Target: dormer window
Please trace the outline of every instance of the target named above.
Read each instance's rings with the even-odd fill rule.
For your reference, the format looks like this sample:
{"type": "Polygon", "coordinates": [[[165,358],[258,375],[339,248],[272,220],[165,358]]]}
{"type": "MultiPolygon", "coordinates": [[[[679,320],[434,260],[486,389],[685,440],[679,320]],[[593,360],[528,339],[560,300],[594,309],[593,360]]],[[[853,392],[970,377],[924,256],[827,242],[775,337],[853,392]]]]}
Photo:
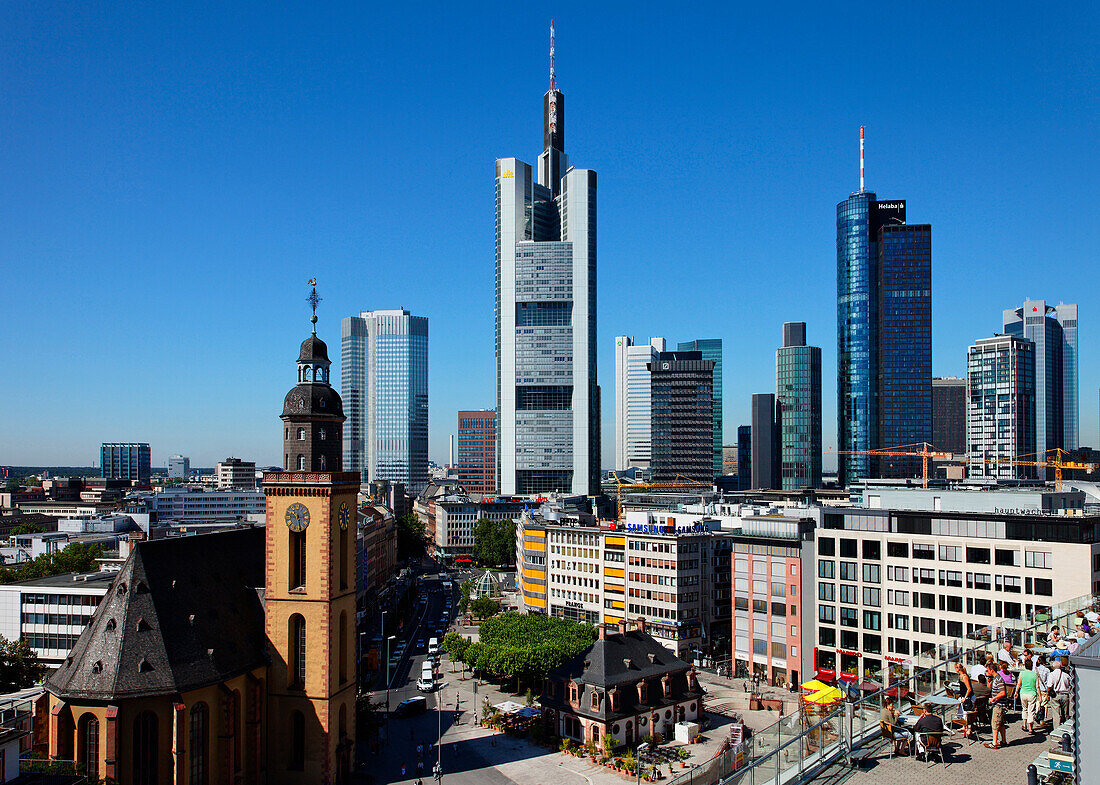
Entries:
{"type": "Polygon", "coordinates": [[[599,693],[594,691],[592,694],[591,706],[592,710],[599,710],[600,697],[599,693]]]}

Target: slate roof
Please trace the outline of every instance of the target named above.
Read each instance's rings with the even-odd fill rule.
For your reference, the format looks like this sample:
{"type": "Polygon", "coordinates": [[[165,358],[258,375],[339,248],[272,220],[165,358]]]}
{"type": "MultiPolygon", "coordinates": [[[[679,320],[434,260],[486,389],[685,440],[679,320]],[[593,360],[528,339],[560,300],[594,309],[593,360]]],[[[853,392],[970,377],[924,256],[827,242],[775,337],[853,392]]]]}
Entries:
{"type": "Polygon", "coordinates": [[[47,690],[64,699],[111,700],[128,697],[174,694],[219,682],[267,663],[263,605],[258,589],[264,585],[264,529],[257,528],[140,542],[124,563],[113,584],[65,662],[47,681],[47,690]]]}
{"type": "Polygon", "coordinates": [[[575,658],[550,672],[548,679],[557,685],[553,694],[543,694],[541,704],[567,712],[605,720],[637,714],[675,704],[702,695],[689,687],[688,674],[692,666],[672,653],[653,637],[638,630],[630,630],[624,633],[608,633],[575,658]],[[580,685],[579,708],[572,708],[567,699],[570,681],[580,685]],[[605,693],[616,686],[620,688],[618,710],[613,711],[605,693]],[[636,684],[645,680],[648,685],[647,703],[639,702],[636,684]],[[664,698],[661,678],[667,674],[671,676],[671,698],[664,698]],[[604,694],[598,710],[591,710],[591,695],[594,689],[604,694]]]}
{"type": "Polygon", "coordinates": [[[344,421],[341,398],[334,388],[326,384],[318,383],[299,383],[285,395],[282,418],[291,418],[326,419],[344,421]],[[300,408],[297,404],[299,399],[303,404],[300,408]]]}
{"type": "Polygon", "coordinates": [[[314,334],[305,340],[301,345],[300,355],[298,361],[300,363],[315,363],[322,360],[325,365],[330,363],[327,351],[327,346],[324,341],[320,339],[314,334]]]}

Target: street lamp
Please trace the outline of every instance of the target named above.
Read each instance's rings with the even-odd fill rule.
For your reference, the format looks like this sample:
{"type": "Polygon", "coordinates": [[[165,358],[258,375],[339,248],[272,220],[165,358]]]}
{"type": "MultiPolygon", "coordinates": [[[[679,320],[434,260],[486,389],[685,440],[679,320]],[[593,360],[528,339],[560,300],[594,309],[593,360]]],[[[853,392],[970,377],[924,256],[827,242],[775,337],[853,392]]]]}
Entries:
{"type": "Polygon", "coordinates": [[[389,696],[390,686],[390,669],[392,641],[396,639],[396,635],[391,635],[386,640],[386,702],[387,716],[390,708],[389,696]]]}
{"type": "Polygon", "coordinates": [[[436,745],[437,759],[433,772],[434,777],[438,783],[442,778],[441,753],[441,725],[442,703],[442,694],[443,688],[449,684],[445,682],[440,684],[436,693],[437,701],[436,700],[437,714],[437,741],[436,745]]]}

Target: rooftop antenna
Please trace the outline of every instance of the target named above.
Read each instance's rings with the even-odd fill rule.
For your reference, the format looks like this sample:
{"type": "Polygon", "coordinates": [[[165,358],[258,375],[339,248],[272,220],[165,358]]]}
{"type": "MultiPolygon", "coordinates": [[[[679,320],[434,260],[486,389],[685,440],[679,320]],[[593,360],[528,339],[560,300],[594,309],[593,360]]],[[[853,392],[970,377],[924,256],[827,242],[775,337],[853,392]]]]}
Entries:
{"type": "Polygon", "coordinates": [[[312,314],[310,320],[313,326],[312,329],[312,334],[316,336],[316,325],[317,321],[316,310],[318,304],[323,298],[319,297],[316,290],[316,279],[312,278],[307,282],[312,288],[311,293],[307,300],[310,304],[312,309],[312,314]]]}
{"type": "Polygon", "coordinates": [[[864,146],[865,130],[864,126],[861,126],[860,131],[860,191],[861,193],[865,191],[865,159],[864,146]]]}
{"type": "Polygon", "coordinates": [[[550,26],[550,75],[548,129],[552,139],[557,130],[556,80],[554,60],[555,50],[555,43],[554,22],[552,18],[550,26]]]}
{"type": "Polygon", "coordinates": [[[554,92],[556,88],[555,59],[555,28],[553,18],[550,24],[550,91],[554,92]]]}

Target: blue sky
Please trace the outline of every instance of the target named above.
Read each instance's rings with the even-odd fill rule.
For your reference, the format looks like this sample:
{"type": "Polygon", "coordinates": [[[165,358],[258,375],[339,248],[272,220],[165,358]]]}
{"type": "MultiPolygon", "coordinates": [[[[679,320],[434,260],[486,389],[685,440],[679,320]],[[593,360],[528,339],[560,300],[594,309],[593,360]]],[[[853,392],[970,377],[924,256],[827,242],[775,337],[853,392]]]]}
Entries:
{"type": "Polygon", "coordinates": [[[604,456],[611,459],[613,336],[724,339],[726,440],[747,420],[751,393],[774,390],[774,353],[784,320],[807,321],[810,342],[823,347],[826,447],[835,446],[835,205],[858,187],[858,127],[866,124],[868,186],[882,198],[907,198],[909,221],[933,224],[934,373],[962,374],[967,344],[1000,328],[1000,311],[1030,297],[1081,304],[1081,442],[1096,445],[1098,424],[1095,331],[1100,318],[1096,189],[1100,143],[1096,6],[1089,4],[812,4],[478,3],[87,3],[19,0],[0,4],[0,282],[0,333],[7,380],[0,388],[0,464],[88,464],[104,440],[148,440],[156,465],[179,451],[205,466],[228,455],[278,462],[281,399],[293,382],[297,344],[309,332],[306,279],[319,278],[321,335],[338,355],[339,318],[363,309],[404,307],[430,318],[430,455],[444,460],[458,409],[493,405],[493,161],[512,154],[533,162],[541,147],[541,100],[547,86],[548,21],[556,18],[559,85],[567,99],[567,143],[572,163],[599,171],[599,372],[604,391],[604,456]]]}

